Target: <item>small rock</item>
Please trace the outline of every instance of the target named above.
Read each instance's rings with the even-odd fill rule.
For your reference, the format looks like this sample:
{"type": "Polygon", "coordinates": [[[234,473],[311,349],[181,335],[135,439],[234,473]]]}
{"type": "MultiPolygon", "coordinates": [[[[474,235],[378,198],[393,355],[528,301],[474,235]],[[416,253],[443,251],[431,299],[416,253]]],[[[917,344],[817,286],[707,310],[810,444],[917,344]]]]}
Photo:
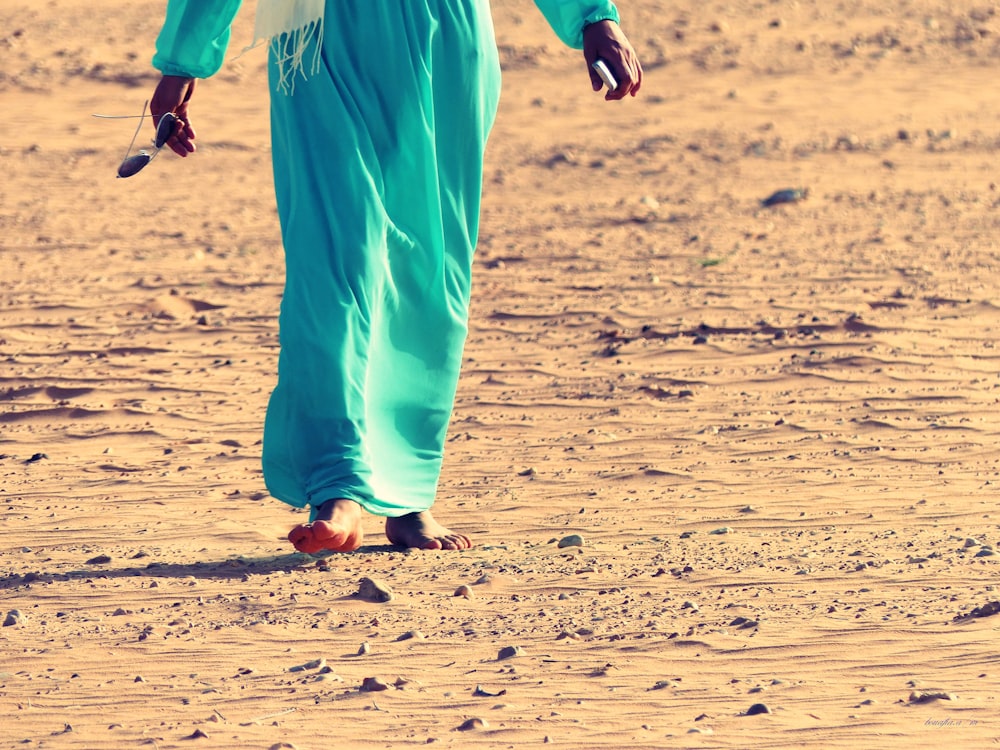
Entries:
{"type": "Polygon", "coordinates": [[[380,678],[376,677],[368,677],[363,680],[360,690],[363,692],[376,692],[385,691],[390,689],[390,685],[380,678]]]}
{"type": "Polygon", "coordinates": [[[498,697],[506,695],[507,690],[502,689],[498,692],[492,692],[485,690],[479,683],[476,687],[472,694],[477,697],[498,697]]]}
{"type": "Polygon", "coordinates": [[[953,701],[958,699],[956,694],[935,690],[912,691],[909,697],[909,702],[914,703],[924,703],[939,700],[946,700],[953,701]]]}
{"type": "Polygon", "coordinates": [[[975,608],[969,613],[968,617],[985,617],[1000,614],[1000,601],[992,601],[975,608]]]}
{"type": "Polygon", "coordinates": [[[470,586],[463,584],[456,588],[454,595],[456,597],[473,598],[474,594],[472,589],[470,586]]]}
{"type": "Polygon", "coordinates": [[[205,738],[206,740],[210,736],[201,729],[197,729],[191,734],[183,739],[196,739],[205,738]]]}
{"type": "Polygon", "coordinates": [[[577,547],[584,547],[584,540],[582,536],[578,534],[569,534],[558,541],[558,548],[577,547]]]}
{"type": "Polygon", "coordinates": [[[18,610],[15,609],[8,612],[2,625],[6,627],[22,624],[24,620],[24,615],[18,610]]]}
{"type": "Polygon", "coordinates": [[[762,714],[771,714],[772,712],[770,708],[764,703],[755,703],[748,708],[745,714],[747,716],[762,714]]]}
{"type": "Polygon", "coordinates": [[[358,596],[363,599],[370,601],[383,603],[392,600],[394,596],[392,589],[383,582],[372,578],[364,577],[359,582],[358,596]]]}
{"type": "Polygon", "coordinates": [[[802,189],[783,189],[775,192],[766,198],[762,200],[762,205],[768,207],[788,203],[796,203],[805,199],[808,195],[808,190],[802,189]]]}
{"type": "Polygon", "coordinates": [[[672,680],[659,680],[651,687],[646,690],[650,690],[649,691],[666,689],[667,688],[678,687],[678,683],[672,680]]]}
{"type": "Polygon", "coordinates": [[[497,660],[503,660],[515,657],[524,656],[526,651],[520,646],[506,646],[499,650],[497,660]]]}
{"type": "Polygon", "coordinates": [[[709,532],[710,534],[717,535],[723,535],[732,533],[735,531],[730,527],[720,527],[709,532]]]}
{"type": "Polygon", "coordinates": [[[326,660],[322,658],[312,660],[303,664],[290,667],[289,672],[299,672],[322,668],[326,667],[326,660]]]}
{"type": "Polygon", "coordinates": [[[371,648],[370,643],[366,641],[361,644],[358,650],[357,655],[361,656],[369,654],[371,652],[371,648]]]}
{"type": "Polygon", "coordinates": [[[92,565],[97,565],[110,563],[112,559],[111,557],[105,554],[102,554],[87,560],[85,564],[92,565]]]}
{"type": "Polygon", "coordinates": [[[489,724],[486,720],[478,718],[469,718],[458,727],[457,726],[458,731],[469,731],[489,728],[489,724]]]}
{"type": "Polygon", "coordinates": [[[424,634],[418,630],[411,630],[404,633],[397,638],[396,641],[417,640],[425,640],[424,634]]]}
{"type": "Polygon", "coordinates": [[[978,558],[983,557],[993,556],[997,554],[991,547],[984,546],[973,556],[978,558]]]}
{"type": "Polygon", "coordinates": [[[966,548],[977,546],[981,546],[981,542],[975,538],[970,537],[966,538],[963,546],[966,548]]]}

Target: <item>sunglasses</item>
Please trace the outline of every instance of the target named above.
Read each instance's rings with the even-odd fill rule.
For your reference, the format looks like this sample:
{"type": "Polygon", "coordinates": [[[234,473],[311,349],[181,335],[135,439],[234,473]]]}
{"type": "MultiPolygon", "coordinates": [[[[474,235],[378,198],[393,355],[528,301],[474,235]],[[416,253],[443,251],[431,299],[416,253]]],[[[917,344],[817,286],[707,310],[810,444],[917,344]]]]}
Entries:
{"type": "MultiPolygon", "coordinates": [[[[136,174],[146,167],[156,156],[173,133],[178,117],[171,111],[162,115],[157,125],[152,151],[142,149],[136,154],[130,155],[147,116],[148,100],[144,105],[142,114],[138,116],[140,121],[135,132],[124,157],[117,170],[117,178],[127,178],[136,174]]],[[[119,119],[135,116],[121,115],[93,115],[97,117],[111,119],[119,119]]]]}
{"type": "Polygon", "coordinates": [[[155,148],[151,153],[143,148],[140,152],[129,157],[143,123],[146,112],[148,101],[143,110],[139,125],[128,148],[125,157],[119,166],[117,172],[118,178],[126,178],[135,175],[149,164],[158,154],[172,134],[178,118],[171,111],[162,115],[157,125],[155,137],[153,143],[155,148]]]}

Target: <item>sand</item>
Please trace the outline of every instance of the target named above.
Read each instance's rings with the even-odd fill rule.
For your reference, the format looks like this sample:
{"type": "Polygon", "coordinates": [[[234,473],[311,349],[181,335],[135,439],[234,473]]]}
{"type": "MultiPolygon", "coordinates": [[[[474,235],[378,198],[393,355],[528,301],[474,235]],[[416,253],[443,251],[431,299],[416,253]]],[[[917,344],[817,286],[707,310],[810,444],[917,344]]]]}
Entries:
{"type": "MultiPolygon", "coordinates": [[[[93,119],[91,113],[138,114],[157,79],[148,63],[164,3],[5,0],[0,9],[0,252],[0,748],[125,748],[528,747],[709,748],[985,747],[999,737],[997,660],[998,398],[997,96],[998,22],[992,6],[967,2],[709,3],[622,1],[622,14],[647,71],[640,99],[609,105],[591,91],[578,54],[561,47],[528,0],[494,3],[506,85],[488,161],[471,330],[436,513],[476,542],[469,552],[406,552],[387,545],[377,518],[366,519],[366,546],[351,555],[297,555],[283,537],[303,516],[267,496],[259,465],[261,419],[275,375],[282,259],[271,187],[263,52],[249,52],[199,87],[194,104],[201,151],[187,161],[163,154],[135,179],[114,179],[135,121],[93,119]],[[356,596],[365,577],[392,589],[387,603],[356,596]],[[777,190],[798,190],[799,201],[762,205],[777,190]]],[[[252,1],[235,26],[235,47],[250,37],[252,1]]]]}

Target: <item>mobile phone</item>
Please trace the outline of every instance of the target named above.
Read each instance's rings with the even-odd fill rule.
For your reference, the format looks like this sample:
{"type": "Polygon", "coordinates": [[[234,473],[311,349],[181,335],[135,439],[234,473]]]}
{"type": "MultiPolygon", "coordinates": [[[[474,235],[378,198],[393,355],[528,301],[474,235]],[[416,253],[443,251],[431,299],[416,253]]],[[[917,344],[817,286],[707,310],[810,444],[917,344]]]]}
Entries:
{"type": "Polygon", "coordinates": [[[618,82],[608,63],[604,60],[598,57],[591,66],[597,73],[607,87],[609,91],[615,91],[618,87],[618,82]]]}

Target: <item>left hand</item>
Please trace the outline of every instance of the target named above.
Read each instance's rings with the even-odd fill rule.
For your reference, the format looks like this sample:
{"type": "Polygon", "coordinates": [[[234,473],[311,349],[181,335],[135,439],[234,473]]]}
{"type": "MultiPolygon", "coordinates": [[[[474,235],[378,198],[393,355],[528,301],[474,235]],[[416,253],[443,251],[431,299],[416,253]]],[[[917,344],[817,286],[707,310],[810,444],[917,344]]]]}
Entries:
{"type": "Polygon", "coordinates": [[[153,125],[155,129],[163,115],[169,112],[175,114],[178,119],[170,136],[165,145],[180,156],[185,157],[196,150],[194,142],[196,135],[190,122],[188,110],[190,101],[195,88],[195,79],[180,76],[164,75],[157,85],[150,103],[150,111],[153,117],[153,125]]]}
{"type": "Polygon", "coordinates": [[[583,51],[594,91],[600,91],[604,83],[591,66],[597,58],[603,59],[610,67],[618,81],[618,87],[605,95],[605,100],[621,100],[627,95],[636,96],[640,88],[642,80],[642,68],[635,50],[618,24],[610,20],[604,20],[585,26],[583,33],[583,51]]]}

